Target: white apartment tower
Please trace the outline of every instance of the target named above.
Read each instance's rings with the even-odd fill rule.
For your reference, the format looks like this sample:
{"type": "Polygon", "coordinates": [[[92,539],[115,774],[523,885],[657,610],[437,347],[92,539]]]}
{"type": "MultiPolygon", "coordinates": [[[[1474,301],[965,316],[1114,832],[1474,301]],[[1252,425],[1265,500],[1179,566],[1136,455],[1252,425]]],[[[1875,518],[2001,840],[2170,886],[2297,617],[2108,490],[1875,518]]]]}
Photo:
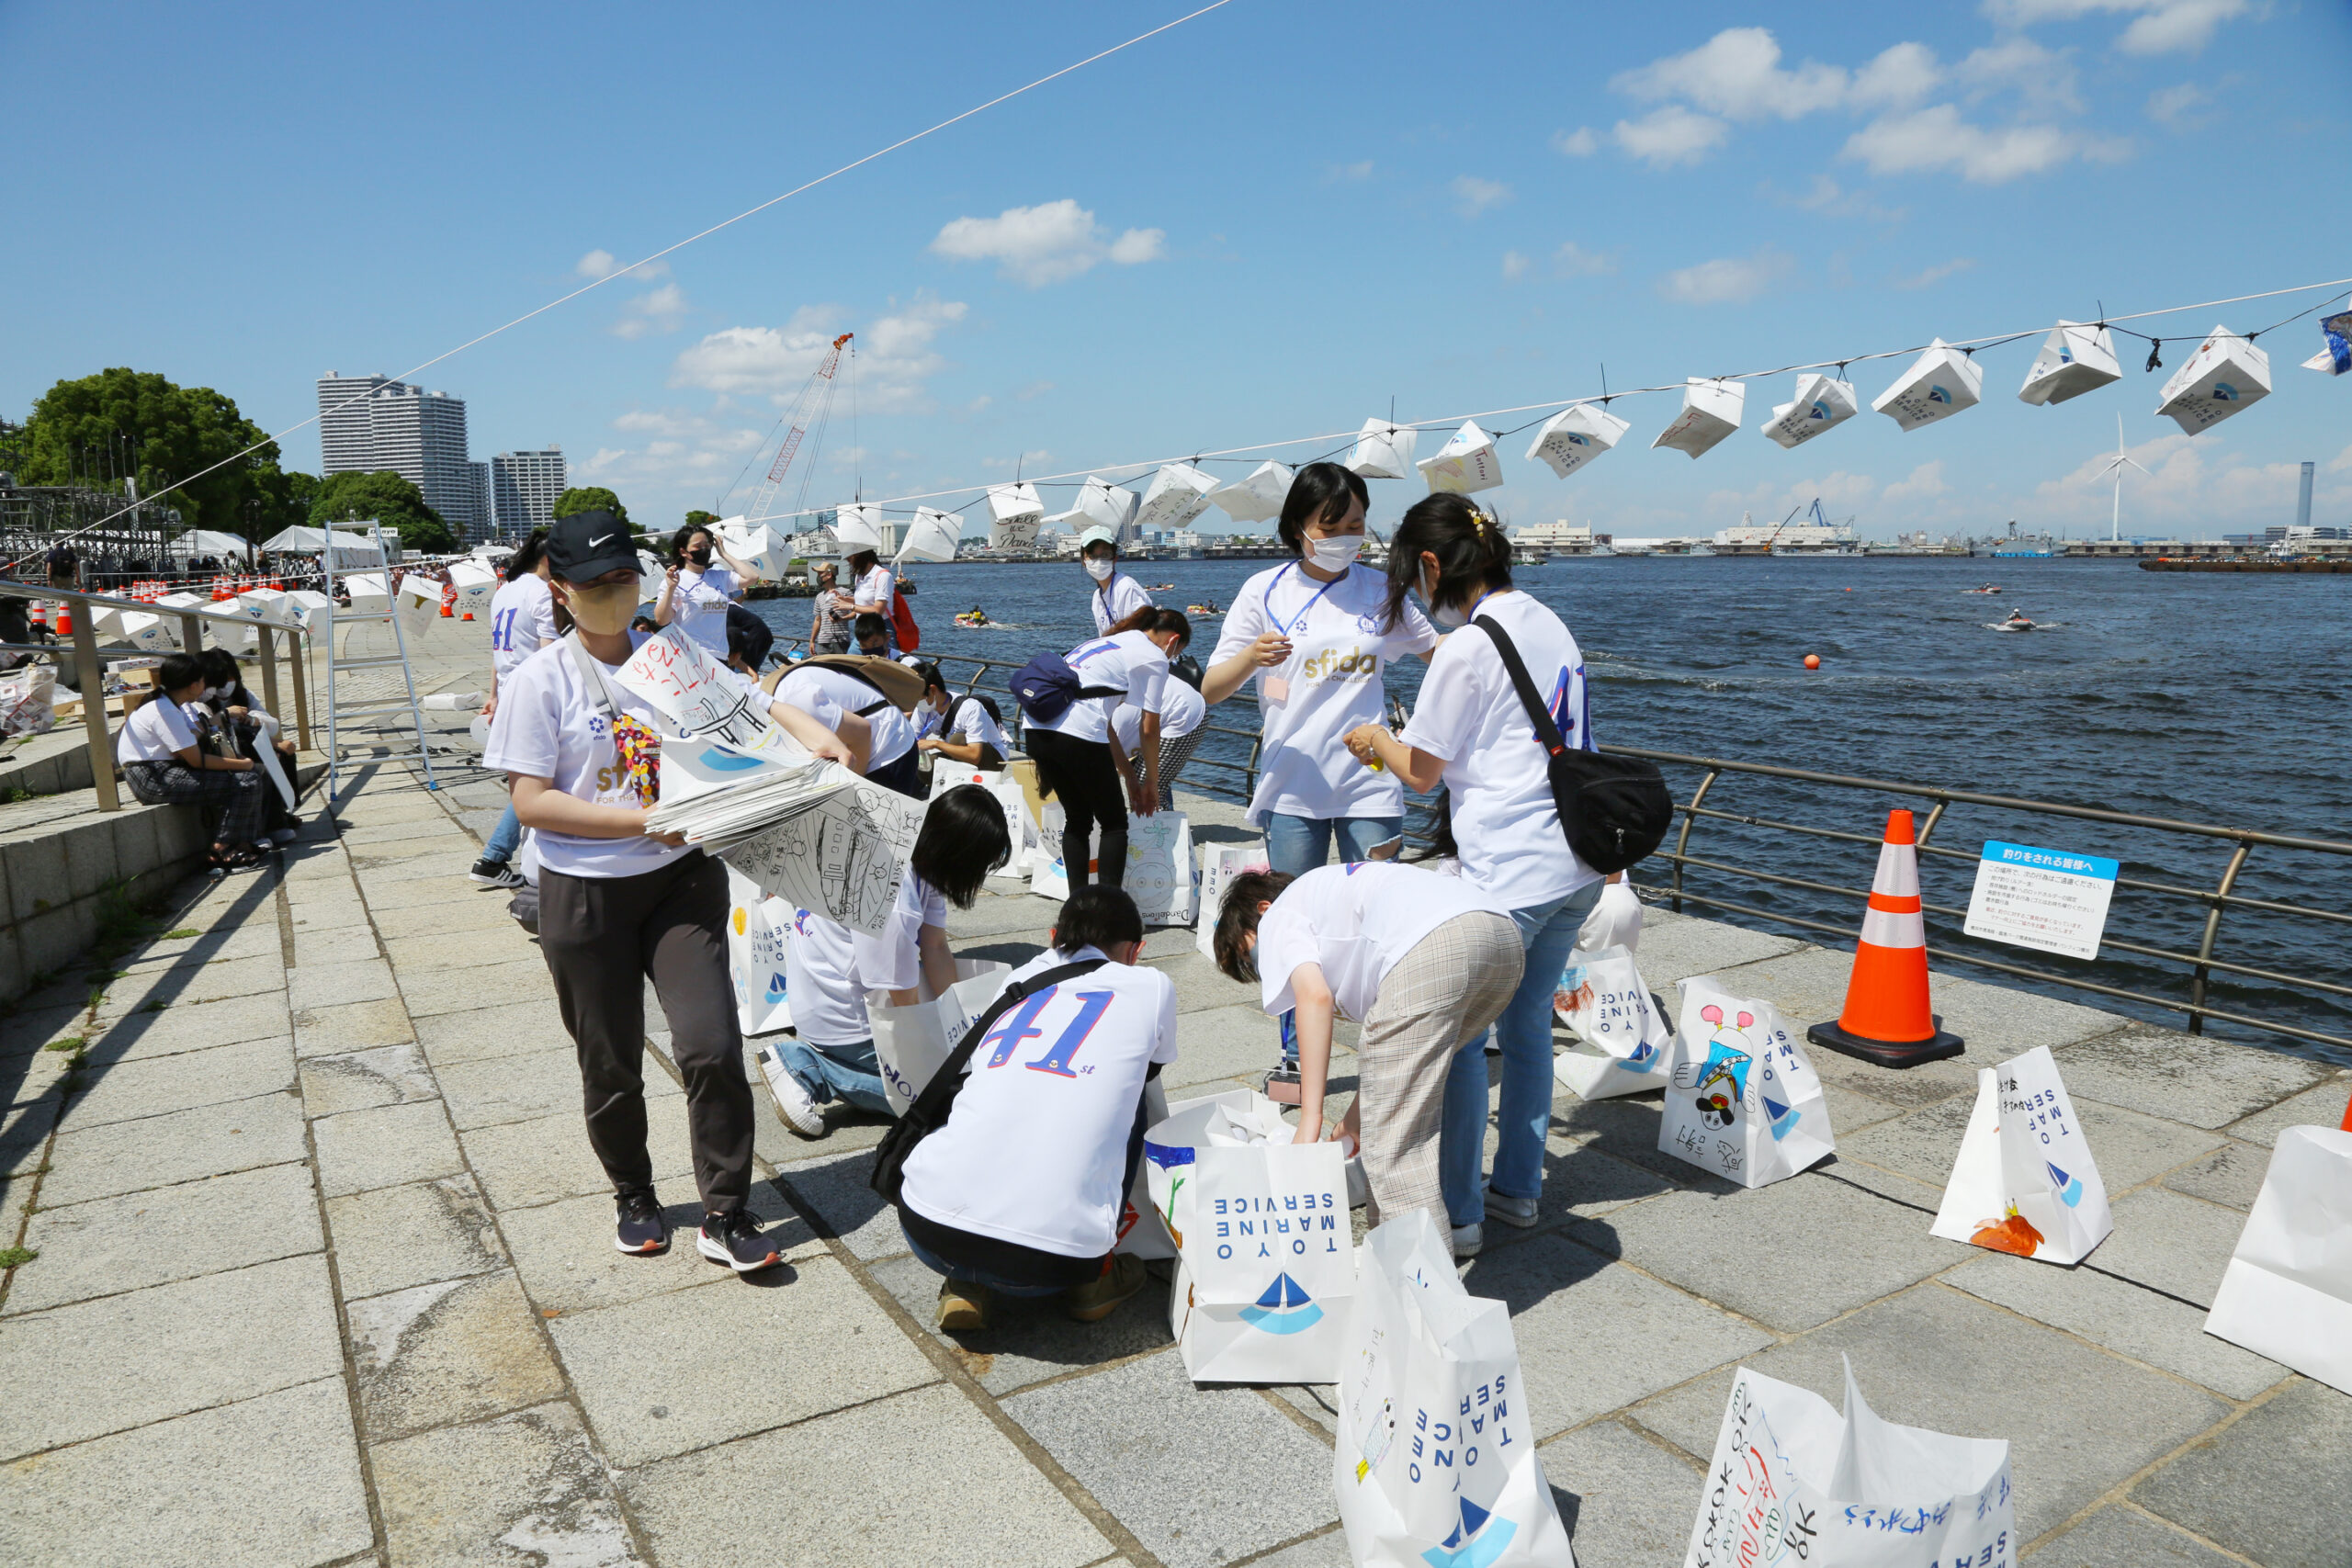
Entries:
{"type": "Polygon", "coordinates": [[[506,539],[517,538],[553,521],[553,508],[568,485],[565,459],[559,446],[543,449],[501,453],[490,459],[492,506],[495,534],[506,539]]]}
{"type": "Polygon", "coordinates": [[[489,521],[479,513],[473,467],[469,461],[465,401],[461,399],[376,376],[344,378],[332,371],[317,382],[322,430],[322,476],[349,471],[393,470],[417,486],[427,503],[463,537],[478,537],[489,521]]]}

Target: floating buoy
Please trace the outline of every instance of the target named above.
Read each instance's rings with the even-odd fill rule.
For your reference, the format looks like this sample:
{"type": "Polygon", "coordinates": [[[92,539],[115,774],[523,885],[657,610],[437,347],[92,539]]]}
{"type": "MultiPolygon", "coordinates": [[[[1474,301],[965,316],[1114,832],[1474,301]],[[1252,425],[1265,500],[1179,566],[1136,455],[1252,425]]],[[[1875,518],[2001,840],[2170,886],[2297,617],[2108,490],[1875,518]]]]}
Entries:
{"type": "Polygon", "coordinates": [[[1820,668],[1821,661],[1819,656],[1815,654],[1807,654],[1804,660],[1804,666],[1809,670],[1816,670],[1820,668]]]}

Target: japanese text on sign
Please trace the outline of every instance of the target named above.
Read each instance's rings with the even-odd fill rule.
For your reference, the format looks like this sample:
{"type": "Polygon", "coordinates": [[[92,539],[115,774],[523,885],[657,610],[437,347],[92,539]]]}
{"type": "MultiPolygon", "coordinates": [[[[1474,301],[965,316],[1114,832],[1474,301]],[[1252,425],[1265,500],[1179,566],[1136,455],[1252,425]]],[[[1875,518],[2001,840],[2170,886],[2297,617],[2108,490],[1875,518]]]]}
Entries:
{"type": "Polygon", "coordinates": [[[1971,935],[2081,959],[2096,958],[2119,870],[2118,862],[2092,855],[1988,840],[1984,846],[1964,929],[1971,935]]]}

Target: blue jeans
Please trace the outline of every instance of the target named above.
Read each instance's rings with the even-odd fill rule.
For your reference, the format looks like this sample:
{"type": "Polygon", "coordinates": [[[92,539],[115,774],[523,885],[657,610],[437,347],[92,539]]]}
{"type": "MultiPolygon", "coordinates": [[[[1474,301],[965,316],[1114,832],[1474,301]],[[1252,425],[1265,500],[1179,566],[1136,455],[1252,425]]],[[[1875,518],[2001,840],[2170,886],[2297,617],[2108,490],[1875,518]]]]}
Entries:
{"type": "Polygon", "coordinates": [[[878,1071],[876,1055],[871,1039],[851,1044],[814,1045],[794,1039],[775,1041],[778,1056],[786,1069],[820,1105],[837,1099],[861,1111],[888,1116],[892,1114],[878,1071]]]}
{"type": "Polygon", "coordinates": [[[514,807],[510,800],[497,824],[486,842],[481,858],[503,864],[510,861],[518,849],[522,831],[514,807]]]}
{"type": "Polygon", "coordinates": [[[1069,1287],[1059,1285],[1018,1284],[989,1274],[984,1270],[951,1266],[933,1254],[902,1227],[902,1233],[914,1258],[934,1272],[959,1283],[979,1286],[998,1293],[1015,1298],[1044,1298],[1065,1294],[1069,1287]]]}
{"type": "MultiPolygon", "coordinates": [[[[1341,863],[1354,863],[1368,859],[1372,848],[1402,835],[1403,818],[1315,818],[1269,812],[1266,818],[1266,840],[1270,870],[1296,876],[1324,865],[1336,837],[1341,863]]],[[[1291,1071],[1297,1067],[1295,1026],[1283,1028],[1283,1066],[1291,1071]]]]}
{"type": "MultiPolygon", "coordinates": [[[[1499,1139],[1490,1184],[1495,1191],[1513,1198],[1540,1197],[1554,1088],[1552,1029],[1552,999],[1580,927],[1599,899],[1604,883],[1597,881],[1558,901],[1512,911],[1527,952],[1524,977],[1495,1025],[1502,1060],[1502,1084],[1498,1117],[1499,1139]]],[[[1484,1032],[1460,1048],[1448,1071],[1442,1116],[1441,1178],[1448,1214],[1457,1227],[1482,1222],[1486,1186],[1480,1181],[1489,1084],[1484,1032]]]]}

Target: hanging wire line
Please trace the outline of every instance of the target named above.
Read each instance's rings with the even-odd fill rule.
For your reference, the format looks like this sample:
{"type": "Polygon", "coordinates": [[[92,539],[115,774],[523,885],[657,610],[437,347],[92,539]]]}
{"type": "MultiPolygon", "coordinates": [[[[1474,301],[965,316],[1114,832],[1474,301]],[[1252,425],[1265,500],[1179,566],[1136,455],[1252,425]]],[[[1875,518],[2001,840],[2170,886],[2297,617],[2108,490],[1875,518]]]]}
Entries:
{"type": "MultiPolygon", "coordinates": [[[[391,378],[401,381],[617,279],[636,274],[648,265],[799,195],[996,107],[1230,4],[1234,0],[1212,0],[1192,12],[1063,67],[901,139],[715,224],[469,339],[391,378]]],[[[285,436],[320,422],[315,413],[244,449],[159,489],[150,500],[157,501],[170,492],[243,458],[285,436]]],[[[64,536],[70,538],[94,530],[138,508],[136,502],[64,536]]]]}
{"type": "MultiPolygon", "coordinates": [[[[1351,449],[1358,433],[1341,431],[1204,451],[1200,449],[1152,459],[1098,465],[1026,480],[1033,485],[1046,486],[1082,482],[1087,478],[1134,469],[1130,479],[1168,463],[1232,461],[1289,446],[1340,441],[1333,453],[1351,449]]],[[[1668,383],[1406,423],[1390,420],[1394,429],[1438,430],[1471,422],[1536,411],[1540,417],[1493,434],[1504,436],[1543,422],[1548,412],[1645,394],[1684,391],[1685,381],[1668,383]]],[[[2197,310],[2352,284],[2352,276],[2338,279],[2116,316],[2081,325],[2102,325],[2197,310]]],[[[1914,346],[1730,374],[1712,379],[1747,381],[1793,372],[1842,368],[1855,363],[1909,356],[1925,351],[1929,344],[1914,346]]],[[[2046,333],[2052,327],[2039,326],[2028,330],[1946,342],[1946,346],[1970,353],[2046,333]]],[[[888,509],[991,488],[986,483],[906,494],[869,504],[888,509]]],[[[774,520],[805,513],[775,513],[774,520]]]]}

